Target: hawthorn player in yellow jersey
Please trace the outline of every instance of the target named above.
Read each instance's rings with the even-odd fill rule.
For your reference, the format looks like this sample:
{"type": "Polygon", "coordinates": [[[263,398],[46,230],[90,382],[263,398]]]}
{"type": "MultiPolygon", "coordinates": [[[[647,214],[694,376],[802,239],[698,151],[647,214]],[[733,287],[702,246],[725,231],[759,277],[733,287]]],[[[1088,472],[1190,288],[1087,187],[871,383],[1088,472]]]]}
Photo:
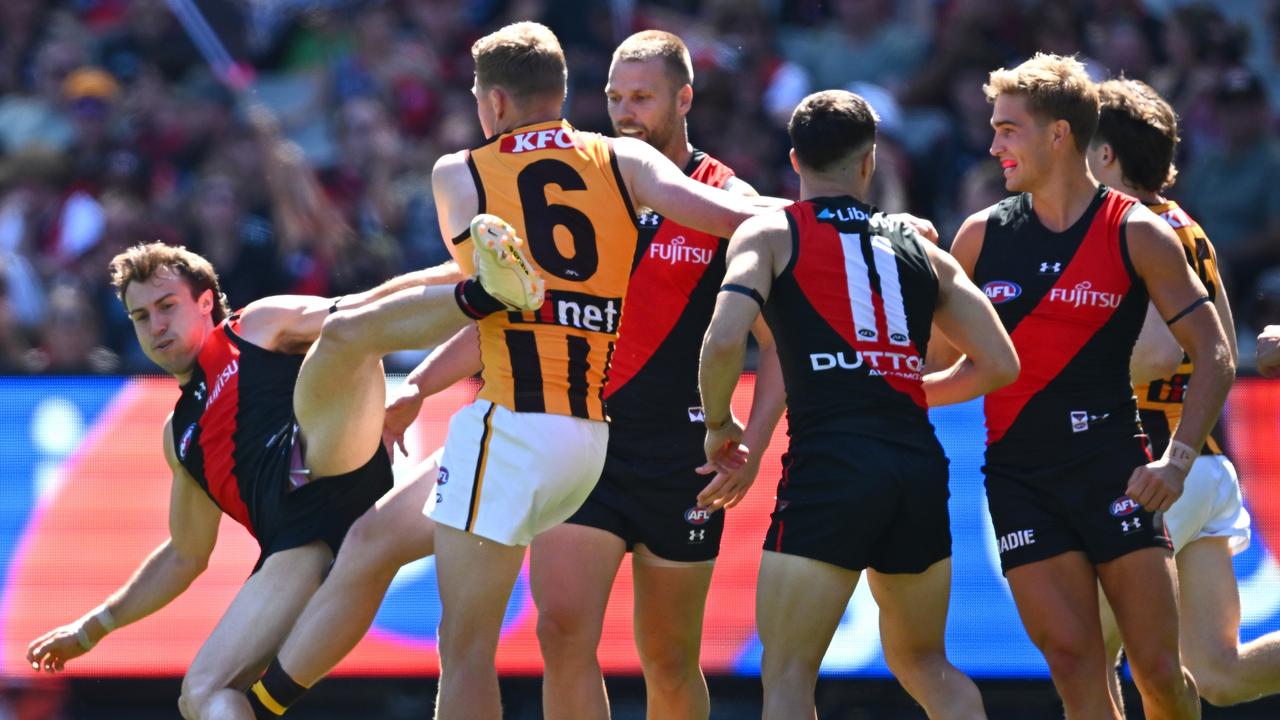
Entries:
{"type": "MultiPolygon", "coordinates": [[[[1280,691],[1280,634],[1267,635],[1243,646],[1238,645],[1240,609],[1231,556],[1247,547],[1250,539],[1250,516],[1243,506],[1235,471],[1214,434],[1210,436],[1186,477],[1183,494],[1164,515],[1164,523],[1174,546],[1179,577],[1181,650],[1184,663],[1194,676],[1199,694],[1213,705],[1230,705],[1280,691]]],[[[1148,86],[1136,80],[1111,80],[1100,85],[1101,109],[1098,128],[1088,154],[1091,171],[1102,182],[1137,197],[1171,226],[1182,243],[1187,260],[1203,284],[1222,321],[1234,359],[1236,347],[1232,316],[1216,265],[1214,249],[1204,231],[1178,204],[1161,196],[1177,175],[1172,162],[1178,140],[1175,115],[1169,105],[1148,86]]],[[[1183,390],[1193,367],[1159,315],[1150,311],[1131,359],[1131,371],[1144,428],[1151,439],[1154,453],[1162,453],[1181,416],[1183,390]]],[[[1108,611],[1104,611],[1108,650],[1115,659],[1122,642],[1108,611]]],[[[1119,703],[1118,681],[1113,676],[1112,693],[1119,703]]]]}
{"type": "Polygon", "coordinates": [[[478,40],[472,49],[476,70],[474,90],[481,125],[489,140],[481,146],[442,157],[433,171],[433,187],[443,233],[464,268],[471,253],[466,233],[474,215],[485,212],[501,216],[523,240],[525,255],[546,281],[546,302],[533,313],[497,313],[477,320],[484,388],[477,399],[452,418],[434,495],[425,511],[435,523],[434,541],[442,604],[439,643],[442,671],[436,713],[441,720],[461,717],[497,720],[501,714],[494,660],[504,611],[527,546],[534,536],[568,518],[589,494],[602,470],[608,435],[601,395],[636,246],[636,208],[648,207],[683,224],[725,238],[742,221],[768,205],[698,183],[644,141],[579,132],[560,117],[567,82],[564,57],[556,37],[543,25],[522,21],[478,40]]]}

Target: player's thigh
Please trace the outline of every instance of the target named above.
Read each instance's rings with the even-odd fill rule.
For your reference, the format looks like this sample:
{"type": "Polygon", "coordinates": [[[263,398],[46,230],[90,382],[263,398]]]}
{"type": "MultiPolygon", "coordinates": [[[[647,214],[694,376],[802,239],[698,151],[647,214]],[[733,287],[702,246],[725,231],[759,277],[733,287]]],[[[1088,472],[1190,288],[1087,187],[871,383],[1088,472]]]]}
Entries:
{"type": "Polygon", "coordinates": [[[691,562],[677,562],[664,559],[650,553],[644,545],[638,545],[633,554],[634,600],[634,619],[636,640],[643,654],[656,655],[668,648],[680,649],[685,654],[695,653],[700,646],[706,598],[714,569],[714,560],[691,562]]]}
{"type": "Polygon", "coordinates": [[[1175,573],[1171,551],[1160,548],[1146,548],[1098,565],[1097,572],[1107,598],[1115,614],[1130,664],[1136,669],[1158,658],[1178,657],[1179,633],[1175,573]]]}
{"type": "Polygon", "coordinates": [[[1200,677],[1204,669],[1222,665],[1221,661],[1236,657],[1241,615],[1237,584],[1231,560],[1229,537],[1208,537],[1191,542],[1176,555],[1178,577],[1181,647],[1184,661],[1194,676],[1200,677]]]}
{"type": "Polygon", "coordinates": [[[454,657],[477,649],[489,653],[495,651],[508,601],[525,555],[526,547],[506,545],[442,524],[437,524],[435,542],[438,581],[442,606],[442,613],[439,633],[441,658],[454,657]]]}
{"type": "Polygon", "coordinates": [[[766,550],[762,555],[756,599],[758,629],[764,649],[766,664],[786,664],[794,660],[814,669],[819,666],[859,579],[860,572],[810,558],[766,550]]]}
{"type": "Polygon", "coordinates": [[[193,660],[184,683],[185,688],[198,691],[209,691],[227,687],[243,690],[261,673],[284,640],[302,610],[321,582],[334,556],[324,543],[317,541],[304,546],[278,552],[268,557],[261,568],[247,580],[193,660]]]}
{"type": "Polygon", "coordinates": [[[434,523],[423,511],[433,499],[439,468],[439,454],[437,451],[416,466],[409,481],[396,486],[376,502],[351,528],[339,554],[338,566],[351,559],[397,567],[430,555],[434,552],[434,523]]]}
{"type": "Polygon", "coordinates": [[[626,550],[624,541],[618,536],[599,528],[571,523],[564,523],[536,536],[530,546],[529,567],[531,591],[538,610],[540,629],[562,633],[582,632],[598,637],[613,583],[626,550]]]}
{"type": "Polygon", "coordinates": [[[951,582],[951,558],[937,561],[922,573],[883,573],[872,569],[867,571],[867,578],[874,598],[879,608],[881,637],[886,654],[899,653],[915,656],[943,652],[951,582]]]}
{"type": "Polygon", "coordinates": [[[1096,652],[1099,658],[1102,654],[1097,585],[1098,581],[1094,568],[1082,551],[1072,551],[1009,569],[1006,575],[1021,619],[1032,641],[1045,653],[1051,655],[1061,654],[1083,656],[1096,652]]]}

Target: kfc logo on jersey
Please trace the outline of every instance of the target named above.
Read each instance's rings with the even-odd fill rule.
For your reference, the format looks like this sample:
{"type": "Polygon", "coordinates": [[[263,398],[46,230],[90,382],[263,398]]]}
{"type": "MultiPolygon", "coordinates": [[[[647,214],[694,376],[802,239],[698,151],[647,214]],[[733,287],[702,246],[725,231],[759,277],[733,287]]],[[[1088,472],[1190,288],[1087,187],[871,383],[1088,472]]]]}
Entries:
{"type": "Polygon", "coordinates": [[[1018,284],[1008,281],[997,280],[986,283],[982,289],[983,291],[993,304],[999,304],[1010,301],[1020,296],[1022,291],[1018,284]]]}
{"type": "Polygon", "coordinates": [[[690,525],[703,525],[711,519],[711,511],[706,509],[695,506],[687,510],[684,514],[684,518],[690,525]]]}
{"type": "Polygon", "coordinates": [[[703,265],[709,265],[714,257],[715,252],[714,248],[699,247],[689,244],[687,240],[682,234],[673,238],[667,243],[650,243],[648,257],[654,259],[674,265],[681,263],[687,263],[703,265]]]}
{"type": "Polygon", "coordinates": [[[1069,289],[1055,287],[1050,290],[1049,301],[1068,304],[1075,308],[1083,306],[1111,309],[1118,307],[1123,297],[1120,293],[1112,293],[1092,289],[1092,282],[1086,280],[1069,289]]]}
{"type": "Polygon", "coordinates": [[[1110,504],[1110,513],[1115,517],[1124,517],[1132,514],[1141,509],[1141,506],[1135,501],[1127,496],[1122,496],[1110,504]]]}
{"type": "Polygon", "coordinates": [[[544,149],[549,146],[561,149],[569,149],[575,147],[575,139],[563,128],[558,128],[518,133],[507,137],[502,140],[500,147],[500,152],[507,153],[520,153],[544,149]]]}
{"type": "Polygon", "coordinates": [[[179,458],[181,460],[185,459],[191,441],[197,428],[197,423],[191,423],[184,432],[181,438],[177,449],[179,458]]]}

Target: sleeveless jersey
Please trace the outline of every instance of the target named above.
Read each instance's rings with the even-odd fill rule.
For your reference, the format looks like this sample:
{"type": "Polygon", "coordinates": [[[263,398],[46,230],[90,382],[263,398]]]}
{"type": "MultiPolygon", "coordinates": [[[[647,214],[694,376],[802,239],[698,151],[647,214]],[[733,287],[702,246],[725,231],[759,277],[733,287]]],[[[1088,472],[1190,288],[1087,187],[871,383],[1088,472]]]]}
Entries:
{"type": "Polygon", "coordinates": [[[172,417],[173,442],[180,463],[222,510],[261,539],[259,520],[275,509],[266,505],[279,502],[284,496],[294,427],[293,392],[304,355],[285,354],[269,351],[247,342],[238,335],[239,315],[232,315],[217,327],[202,346],[192,377],[183,386],[172,417]]]}
{"type": "Polygon", "coordinates": [[[775,338],[786,388],[789,430],[792,441],[834,434],[869,437],[917,449],[941,452],[928,417],[921,377],[938,295],[938,280],[921,242],[912,230],[848,196],[810,199],[785,208],[792,237],[792,255],[786,268],[775,279],[763,313],[775,338]]]}
{"type": "MultiPolygon", "coordinates": [[[[536,312],[497,312],[479,321],[484,386],[478,396],[518,412],[541,412],[605,420],[603,389],[618,330],[637,240],[636,217],[609,139],[593,133],[579,132],[562,119],[529,125],[495,137],[468,153],[468,161],[479,198],[479,210],[506,219],[526,242],[526,254],[546,279],[546,303],[536,312]]],[[[474,274],[471,240],[465,234],[451,243],[451,251],[463,270],[474,274]]]]}
{"type": "MultiPolygon", "coordinates": [[[[655,456],[682,462],[702,455],[705,432],[698,385],[698,366],[701,344],[713,310],[720,283],[724,279],[727,240],[688,228],[650,211],[639,216],[639,239],[630,285],[624,305],[624,321],[611,364],[605,394],[611,423],[610,452],[651,464],[655,456]]],[[[685,171],[691,178],[714,187],[723,187],[734,174],[728,166],[700,151],[695,151],[685,171]]]]}
{"type": "MultiPolygon", "coordinates": [[[[1181,417],[1185,391],[1193,366],[1186,354],[1173,375],[1134,387],[1143,428],[1151,440],[1153,454],[1158,457],[1163,454],[1181,417]]],[[[1220,278],[1216,263],[1216,252],[1200,225],[1173,201],[1147,207],[1171,225],[1182,244],[1186,259],[1207,289],[1209,300],[1215,301],[1219,291],[1220,278]]],[[[1202,454],[1222,454],[1221,425],[1216,423],[1202,450],[1202,454]]]]}
{"type": "Polygon", "coordinates": [[[1021,373],[1014,383],[986,395],[987,465],[1047,470],[1096,452],[1101,436],[1130,438],[1140,431],[1129,371],[1129,359],[1145,316],[1148,297],[1129,260],[1124,224],[1137,200],[1102,186],[1082,217],[1062,233],[1053,233],[1042,225],[1033,210],[1029,193],[1010,197],[993,206],[987,218],[984,242],[974,270],[974,280],[992,302],[1021,360],[1021,373]]]}

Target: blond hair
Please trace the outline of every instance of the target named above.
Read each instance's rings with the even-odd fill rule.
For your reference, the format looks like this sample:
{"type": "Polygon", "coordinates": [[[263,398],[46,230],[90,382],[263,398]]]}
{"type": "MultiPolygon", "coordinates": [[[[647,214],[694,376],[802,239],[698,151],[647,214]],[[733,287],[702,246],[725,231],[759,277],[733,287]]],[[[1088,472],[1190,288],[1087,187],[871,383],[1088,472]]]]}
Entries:
{"type": "Polygon", "coordinates": [[[614,51],[612,59],[612,66],[622,62],[641,62],[657,59],[662,61],[668,74],[678,89],[693,82],[693,68],[689,50],[681,38],[674,34],[659,30],[646,30],[634,34],[625,39],[614,51]]]}
{"type": "Polygon", "coordinates": [[[518,22],[504,27],[477,40],[471,50],[475,65],[476,82],[479,88],[501,87],[519,101],[535,98],[564,98],[566,93],[567,73],[565,58],[560,43],[552,31],[544,25],[533,22],[518,22]]]}
{"type": "Polygon", "coordinates": [[[1031,114],[1050,121],[1064,120],[1069,124],[1078,151],[1085,152],[1097,127],[1099,107],[1099,97],[1096,84],[1090,79],[1083,64],[1073,56],[1061,56],[1037,52],[1033,57],[1012,69],[1001,68],[990,73],[989,81],[982,87],[989,102],[993,102],[1001,95],[1018,95],[1026,98],[1031,114]]]}
{"type": "Polygon", "coordinates": [[[170,246],[160,242],[150,242],[136,245],[116,255],[109,264],[110,280],[122,302],[128,287],[132,282],[145,282],[156,276],[164,268],[179,275],[189,287],[193,298],[198,298],[207,290],[212,291],[214,299],[212,318],[215,324],[221,323],[230,313],[230,309],[222,292],[216,272],[210,262],[201,256],[180,246],[170,246]]]}
{"type": "Polygon", "coordinates": [[[1121,78],[1104,82],[1098,86],[1101,108],[1094,143],[1106,143],[1110,145],[1120,165],[1122,176],[1133,187],[1154,192],[1161,192],[1174,184],[1177,174],[1174,158],[1179,139],[1176,114],[1170,105],[1153,88],[1138,80],[1121,78]]]}

